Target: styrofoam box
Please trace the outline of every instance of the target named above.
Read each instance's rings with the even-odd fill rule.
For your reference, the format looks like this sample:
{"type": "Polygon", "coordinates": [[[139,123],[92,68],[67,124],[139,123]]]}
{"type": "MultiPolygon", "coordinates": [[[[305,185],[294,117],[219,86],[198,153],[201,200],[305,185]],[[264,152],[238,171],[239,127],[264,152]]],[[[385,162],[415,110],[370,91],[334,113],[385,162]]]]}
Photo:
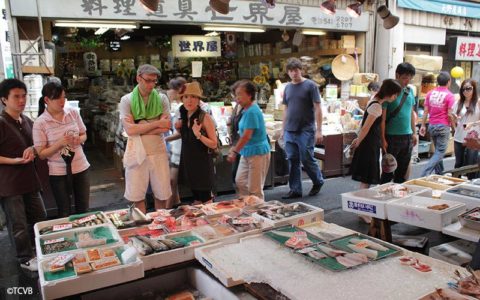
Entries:
{"type": "Polygon", "coordinates": [[[427,191],[412,196],[412,197],[395,200],[387,203],[387,212],[389,220],[402,223],[438,231],[442,231],[443,227],[457,221],[458,215],[465,211],[465,204],[458,202],[440,199],[435,199],[431,197],[431,191],[427,191]],[[426,207],[433,205],[440,205],[442,204],[447,204],[449,208],[438,210],[429,209],[426,207]]]}
{"type": "Polygon", "coordinates": [[[475,250],[476,244],[472,242],[463,240],[459,240],[448,243],[446,243],[429,248],[429,256],[455,265],[464,265],[468,263],[472,260],[472,256],[475,250]]]}
{"type": "MultiPolygon", "coordinates": [[[[34,232],[36,237],[37,237],[41,236],[40,231],[42,229],[46,227],[61,224],[70,222],[68,217],[64,218],[61,218],[39,222],[34,225],[34,232]]],[[[104,217],[107,221],[107,223],[102,223],[105,224],[112,224],[109,218],[102,212],[100,212],[104,217]]],[[[52,233],[44,234],[46,235],[55,234],[58,232],[54,232],[52,233]]],[[[90,228],[88,227],[76,227],[79,228],[90,228]]],[[[74,229],[76,228],[71,228],[74,229]]],[[[61,232],[63,231],[58,231],[61,232]]]]}
{"type": "MultiPolygon", "coordinates": [[[[195,258],[205,267],[226,287],[231,287],[243,284],[246,282],[242,279],[234,278],[229,274],[210,257],[210,252],[216,249],[225,245],[238,243],[236,242],[223,242],[221,243],[216,243],[201,247],[195,249],[195,258]]],[[[253,235],[248,237],[242,238],[239,242],[241,243],[244,239],[255,238],[261,236],[261,234],[257,235],[253,235]]]]}
{"type": "Polygon", "coordinates": [[[458,188],[463,188],[476,192],[480,193],[480,186],[473,185],[466,183],[447,189],[442,195],[443,199],[455,201],[464,203],[466,205],[466,209],[468,210],[480,206],[480,198],[476,198],[458,194],[449,192],[451,190],[458,188]]]}
{"type": "MultiPolygon", "coordinates": [[[[34,41],[24,40],[20,40],[20,49],[22,53],[25,51],[33,44],[33,47],[29,49],[26,53],[38,54],[38,42],[34,41]]],[[[34,55],[30,56],[26,55],[22,55],[21,57],[22,65],[29,66],[40,66],[40,62],[39,55],[34,55]]]]}
{"type": "MultiPolygon", "coordinates": [[[[236,232],[230,235],[221,237],[216,239],[208,240],[209,243],[215,243],[219,242],[228,243],[233,243],[238,242],[243,238],[247,236],[254,235],[258,234],[265,230],[272,228],[273,226],[270,224],[265,223],[261,221],[261,228],[245,232],[236,232]]],[[[204,238],[200,232],[197,233],[196,227],[191,230],[203,238],[204,238]]],[[[209,225],[203,225],[206,226],[211,226],[209,225]]]]}
{"type": "Polygon", "coordinates": [[[255,213],[252,214],[253,217],[265,223],[266,225],[275,227],[287,225],[301,226],[323,220],[324,216],[324,209],[301,202],[295,202],[287,205],[298,204],[302,206],[307,207],[311,211],[301,214],[299,214],[289,217],[278,220],[272,220],[255,213]]]}
{"type": "MultiPolygon", "coordinates": [[[[118,241],[114,243],[85,248],[81,248],[83,249],[112,247],[124,244],[122,239],[115,227],[111,224],[99,224],[99,225],[88,227],[78,227],[74,229],[59,232],[41,236],[37,236],[35,239],[37,258],[41,259],[50,257],[69,252],[69,251],[58,252],[49,254],[43,254],[41,246],[41,240],[51,240],[60,238],[65,237],[73,237],[76,233],[93,230],[96,228],[104,227],[108,227],[111,232],[114,239],[118,241]]],[[[70,251],[81,250],[81,249],[70,250],[70,251]]]]}
{"type": "Polygon", "coordinates": [[[430,176],[413,179],[409,181],[405,182],[405,184],[413,185],[417,185],[427,187],[438,190],[442,190],[442,191],[466,182],[466,180],[458,178],[438,175],[430,175],[430,176]],[[439,182],[435,182],[431,180],[427,180],[427,178],[435,178],[448,180],[454,183],[455,184],[450,185],[439,182]]]}
{"type": "Polygon", "coordinates": [[[207,244],[212,242],[207,242],[200,236],[190,231],[183,231],[185,232],[176,233],[165,235],[165,238],[179,237],[188,235],[192,235],[196,236],[201,239],[205,243],[198,245],[194,245],[166,251],[150,254],[152,255],[142,256],[140,254],[140,258],[143,262],[145,271],[152,269],[159,268],[166,266],[175,264],[195,259],[194,250],[195,248],[200,247],[207,244]]]}
{"type": "Polygon", "coordinates": [[[146,278],[133,282],[123,284],[119,286],[112,287],[81,295],[83,300],[112,299],[135,299],[139,297],[139,288],[143,294],[148,295],[166,295],[184,290],[187,285],[192,287],[200,292],[205,298],[201,299],[224,300],[253,299],[253,297],[243,291],[232,291],[226,288],[207,272],[203,268],[189,267],[156,276],[146,278]],[[241,297],[246,294],[247,297],[241,297]]]}
{"type": "MultiPolygon", "coordinates": [[[[130,281],[144,277],[144,270],[142,261],[137,257],[135,262],[92,272],[59,280],[51,281],[46,281],[45,278],[44,273],[40,267],[47,263],[48,259],[39,261],[39,278],[41,287],[41,291],[43,299],[54,299],[68,296],[85,292],[130,281]]],[[[69,253],[79,253],[83,251],[76,250],[69,253]]],[[[127,246],[119,246],[123,248],[127,246]]]]}
{"type": "Polygon", "coordinates": [[[428,188],[414,185],[403,185],[412,190],[412,193],[402,198],[396,198],[392,196],[379,196],[378,191],[379,190],[394,184],[392,182],[372,188],[359,190],[341,194],[342,198],[342,210],[350,212],[365,215],[381,219],[388,219],[386,204],[391,201],[399,199],[408,199],[414,194],[429,190],[428,188]]]}

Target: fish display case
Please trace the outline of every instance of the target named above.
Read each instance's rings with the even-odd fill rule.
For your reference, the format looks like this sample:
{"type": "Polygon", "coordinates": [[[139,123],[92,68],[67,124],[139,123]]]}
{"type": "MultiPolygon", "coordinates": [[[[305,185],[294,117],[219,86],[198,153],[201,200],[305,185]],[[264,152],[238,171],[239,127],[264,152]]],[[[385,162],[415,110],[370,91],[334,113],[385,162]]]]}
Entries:
{"type": "Polygon", "coordinates": [[[465,212],[458,216],[459,221],[462,226],[465,227],[479,231],[480,231],[480,207],[476,207],[472,209],[465,212]]]}
{"type": "Polygon", "coordinates": [[[476,207],[480,206],[480,186],[473,185],[471,184],[465,183],[454,187],[449,188],[442,194],[442,198],[446,200],[450,200],[464,203],[466,205],[466,209],[472,209],[476,207]]]}
{"type": "Polygon", "coordinates": [[[123,283],[144,277],[144,273],[143,264],[134,251],[132,252],[130,247],[123,245],[118,245],[113,247],[95,248],[87,250],[76,250],[63,254],[44,258],[39,260],[39,278],[41,293],[43,299],[53,299],[65,297],[123,283]],[[58,266],[54,264],[63,260],[64,266],[58,266]],[[129,251],[131,255],[123,255],[129,251]]]}
{"type": "Polygon", "coordinates": [[[432,190],[427,191],[416,194],[411,197],[390,201],[387,205],[388,219],[392,221],[398,222],[433,230],[440,231],[446,226],[456,222],[459,214],[463,213],[466,209],[465,203],[449,200],[433,198],[432,195],[432,190]]]}
{"type": "Polygon", "coordinates": [[[105,216],[119,229],[131,228],[149,224],[153,221],[151,218],[147,216],[141,211],[133,206],[127,209],[122,209],[113,211],[109,211],[105,212],[105,216]]]}
{"type": "Polygon", "coordinates": [[[123,244],[123,242],[115,227],[111,224],[99,225],[84,228],[82,227],[50,234],[36,237],[35,240],[37,256],[40,259],[79,249],[85,249],[94,247],[111,246],[118,244],[123,244]]]}
{"type": "Polygon", "coordinates": [[[430,188],[434,190],[438,190],[443,191],[455,186],[465,183],[467,180],[451,177],[439,175],[431,175],[424,177],[410,180],[404,183],[410,185],[416,185],[425,187],[430,188]]]}
{"type": "Polygon", "coordinates": [[[317,222],[323,220],[324,216],[324,210],[320,208],[301,202],[296,202],[289,204],[284,204],[282,203],[277,205],[268,203],[258,206],[252,216],[272,227],[277,227],[287,225],[301,226],[307,224],[317,222]]]}
{"type": "Polygon", "coordinates": [[[388,183],[369,189],[363,189],[351,192],[341,194],[342,202],[342,209],[349,212],[366,215],[380,219],[388,219],[387,209],[386,204],[394,200],[401,199],[407,199],[412,197],[412,195],[429,190],[429,188],[419,186],[402,184],[404,185],[392,183],[388,183]]]}
{"type": "Polygon", "coordinates": [[[61,218],[39,222],[34,225],[34,232],[35,236],[39,236],[44,235],[66,231],[77,228],[85,228],[98,225],[107,224],[111,224],[109,219],[101,210],[96,212],[92,212],[81,214],[72,215],[65,218],[61,218]]]}

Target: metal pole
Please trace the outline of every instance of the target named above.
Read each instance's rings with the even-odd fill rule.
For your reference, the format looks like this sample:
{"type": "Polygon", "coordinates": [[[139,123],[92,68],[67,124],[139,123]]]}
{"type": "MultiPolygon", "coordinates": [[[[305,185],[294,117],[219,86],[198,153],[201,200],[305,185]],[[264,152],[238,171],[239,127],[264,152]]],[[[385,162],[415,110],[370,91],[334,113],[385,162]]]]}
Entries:
{"type": "Polygon", "coordinates": [[[11,47],[12,57],[15,77],[18,79],[23,80],[22,68],[21,57],[12,54],[16,53],[20,53],[19,38],[17,27],[17,22],[16,18],[13,18],[11,12],[10,0],[5,0],[6,5],[6,9],[8,21],[9,31],[9,39],[11,47]]]}
{"type": "Polygon", "coordinates": [[[41,15],[40,8],[39,0],[36,0],[37,11],[38,17],[39,29],[40,35],[40,39],[41,51],[38,52],[43,55],[40,56],[40,58],[46,66],[45,47],[43,30],[43,26],[42,19],[41,15]]]}

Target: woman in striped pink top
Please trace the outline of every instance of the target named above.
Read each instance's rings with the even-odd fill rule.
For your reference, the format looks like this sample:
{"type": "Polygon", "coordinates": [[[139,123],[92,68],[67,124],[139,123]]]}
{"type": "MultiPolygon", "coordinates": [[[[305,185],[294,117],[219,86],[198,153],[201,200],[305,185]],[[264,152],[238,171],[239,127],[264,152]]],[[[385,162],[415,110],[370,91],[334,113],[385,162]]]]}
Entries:
{"type": "Polygon", "coordinates": [[[44,85],[39,105],[39,116],[34,123],[33,130],[34,145],[41,159],[48,159],[50,184],[56,201],[59,217],[65,217],[73,213],[71,209],[72,197],[74,198],[75,208],[75,213],[85,213],[89,207],[90,185],[88,172],[89,164],[83,151],[82,145],[87,139],[85,126],[78,111],[73,108],[65,107],[65,91],[63,86],[55,82],[51,82],[44,85]]]}

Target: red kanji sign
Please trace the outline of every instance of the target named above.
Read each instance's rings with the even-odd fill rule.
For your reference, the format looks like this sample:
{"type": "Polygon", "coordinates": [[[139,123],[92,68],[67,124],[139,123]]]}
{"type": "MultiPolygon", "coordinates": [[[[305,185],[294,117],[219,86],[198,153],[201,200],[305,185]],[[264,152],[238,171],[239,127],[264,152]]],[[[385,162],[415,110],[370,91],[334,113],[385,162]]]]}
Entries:
{"type": "Polygon", "coordinates": [[[460,61],[480,61],[480,38],[466,37],[458,37],[457,40],[455,56],[455,60],[460,61]]]}

